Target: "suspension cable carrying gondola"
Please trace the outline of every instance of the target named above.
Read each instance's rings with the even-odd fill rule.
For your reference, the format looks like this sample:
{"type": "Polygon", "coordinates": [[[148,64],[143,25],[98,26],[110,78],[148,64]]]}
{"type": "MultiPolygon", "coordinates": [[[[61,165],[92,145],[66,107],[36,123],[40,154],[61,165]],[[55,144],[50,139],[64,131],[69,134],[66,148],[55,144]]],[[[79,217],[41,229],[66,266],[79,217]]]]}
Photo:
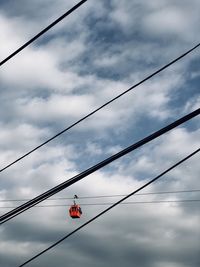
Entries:
{"type": "MultiPolygon", "coordinates": [[[[79,218],[81,217],[82,213],[81,207],[77,204],[76,204],[75,200],[74,200],[74,204],[70,207],[69,212],[70,217],[74,219],[79,218]]],[[[74,195],[74,199],[75,199],[78,198],[77,195],[74,195]]]]}

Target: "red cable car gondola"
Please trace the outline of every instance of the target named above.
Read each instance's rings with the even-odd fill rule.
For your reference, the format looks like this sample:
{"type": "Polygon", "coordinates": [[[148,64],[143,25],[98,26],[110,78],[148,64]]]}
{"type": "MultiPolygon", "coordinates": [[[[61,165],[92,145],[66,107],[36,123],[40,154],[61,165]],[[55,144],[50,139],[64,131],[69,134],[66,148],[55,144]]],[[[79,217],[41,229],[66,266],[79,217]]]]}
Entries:
{"type": "MultiPolygon", "coordinates": [[[[81,217],[82,213],[81,207],[79,205],[78,206],[74,200],[74,204],[70,207],[69,212],[70,217],[74,219],[79,218],[81,217]]],[[[74,198],[78,198],[75,194],[74,198]]]]}

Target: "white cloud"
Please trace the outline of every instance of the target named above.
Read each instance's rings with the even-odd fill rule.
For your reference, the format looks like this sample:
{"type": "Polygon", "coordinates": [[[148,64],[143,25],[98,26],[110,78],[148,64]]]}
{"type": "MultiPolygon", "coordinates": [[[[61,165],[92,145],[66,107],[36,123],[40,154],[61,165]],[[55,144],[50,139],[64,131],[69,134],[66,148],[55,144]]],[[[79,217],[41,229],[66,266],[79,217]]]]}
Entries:
{"type": "Polygon", "coordinates": [[[186,104],[184,110],[186,112],[191,112],[199,108],[200,106],[200,97],[198,96],[196,97],[195,95],[195,97],[189,100],[186,104]]]}
{"type": "Polygon", "coordinates": [[[180,34],[180,32],[185,33],[185,31],[187,31],[188,22],[184,13],[180,11],[180,9],[172,7],[170,8],[164,8],[161,10],[157,10],[153,13],[148,15],[144,20],[144,24],[148,33],[148,31],[155,34],[160,34],[164,35],[169,33],[172,34],[180,34]]]}
{"type": "Polygon", "coordinates": [[[22,115],[25,109],[26,113],[25,115],[28,119],[32,119],[36,121],[47,121],[64,120],[65,124],[70,118],[77,118],[86,115],[89,111],[94,109],[94,101],[92,96],[86,95],[70,95],[66,96],[62,95],[50,95],[52,96],[48,99],[37,98],[32,100],[26,99],[19,100],[19,108],[18,112],[22,115]]]}

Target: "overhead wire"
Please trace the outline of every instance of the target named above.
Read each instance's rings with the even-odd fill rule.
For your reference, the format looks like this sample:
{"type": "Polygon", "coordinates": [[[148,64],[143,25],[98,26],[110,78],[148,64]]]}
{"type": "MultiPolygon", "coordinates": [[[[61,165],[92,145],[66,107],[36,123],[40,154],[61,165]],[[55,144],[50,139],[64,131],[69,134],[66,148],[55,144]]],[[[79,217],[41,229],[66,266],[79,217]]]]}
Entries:
{"type": "MultiPolygon", "coordinates": [[[[178,200],[161,200],[143,201],[133,201],[121,203],[119,203],[125,205],[140,204],[149,204],[166,203],[185,203],[200,202],[200,199],[180,199],[178,200]]],[[[44,208],[65,207],[69,207],[72,205],[70,204],[51,204],[49,205],[37,205],[33,207],[36,208],[44,208]]],[[[102,203],[79,203],[80,206],[99,206],[112,205],[115,203],[111,202],[104,202],[102,203]]],[[[0,206],[0,209],[10,209],[15,208],[15,206],[0,206]]]]}
{"type": "Polygon", "coordinates": [[[200,43],[199,43],[193,47],[182,54],[178,57],[171,61],[154,72],[135,84],[123,92],[105,103],[96,109],[95,109],[83,117],[64,129],[34,148],[30,150],[26,153],[6,165],[0,169],[0,172],[2,172],[31,154],[40,148],[44,146],[50,142],[66,132],[83,121],[96,113],[105,107],[121,97],[137,87],[145,82],[158,74],[184,57],[196,49],[200,46],[200,43]]]}
{"type": "Polygon", "coordinates": [[[75,183],[81,180],[87,176],[93,173],[114,161],[129,153],[151,141],[155,139],[182,124],[186,122],[199,115],[200,113],[200,108],[184,116],[170,124],[153,133],[139,141],[129,146],[117,153],[102,161],[73,177],[43,193],[39,195],[31,200],[8,212],[1,216],[0,217],[0,225],[15,217],[32,207],[46,199],[61,191],[75,183]]]}
{"type": "Polygon", "coordinates": [[[88,0],[83,0],[79,2],[66,12],[61,16],[54,21],[52,23],[42,30],[32,38],[8,56],[0,62],[0,66],[1,66],[11,59],[28,46],[41,36],[48,31],[57,24],[73,12],[77,9],[88,0]]]}
{"type": "Polygon", "coordinates": [[[157,176],[146,183],[145,184],[121,199],[95,216],[91,219],[84,223],[68,234],[66,235],[50,246],[34,256],[17,267],[21,267],[27,265],[27,264],[40,256],[68,238],[75,233],[101,216],[106,213],[113,208],[118,205],[122,202],[130,197],[143,189],[153,183],[159,179],[167,173],[192,157],[200,151],[200,149],[198,149],[187,156],[167,169],[157,176]]]}
{"type": "MultiPolygon", "coordinates": [[[[149,192],[136,194],[137,196],[150,195],[168,194],[186,193],[191,193],[200,192],[200,189],[193,189],[189,190],[183,190],[167,191],[149,192]]],[[[84,196],[78,196],[78,199],[89,199],[106,198],[110,198],[126,196],[126,194],[116,194],[112,195],[108,195],[84,196]]],[[[0,202],[19,202],[28,201],[31,199],[26,198],[24,199],[0,199],[0,202]]],[[[51,198],[45,200],[47,201],[64,200],[72,200],[75,198],[73,197],[59,197],[55,198],[51,198]]]]}

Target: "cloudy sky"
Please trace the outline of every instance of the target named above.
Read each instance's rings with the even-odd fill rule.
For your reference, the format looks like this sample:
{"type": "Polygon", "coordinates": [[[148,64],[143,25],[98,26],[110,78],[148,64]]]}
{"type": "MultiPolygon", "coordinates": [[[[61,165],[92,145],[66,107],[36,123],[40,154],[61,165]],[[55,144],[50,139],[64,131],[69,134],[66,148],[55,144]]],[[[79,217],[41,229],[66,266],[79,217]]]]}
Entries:
{"type": "MultiPolygon", "coordinates": [[[[199,42],[200,4],[199,0],[152,0],[88,0],[85,4],[26,49],[0,68],[0,168],[17,158],[131,86],[195,45],[199,42]]],[[[20,199],[29,199],[68,179],[173,121],[199,107],[200,101],[199,87],[200,77],[200,52],[198,48],[185,58],[134,90],[125,95],[95,115],[15,165],[1,173],[0,199],[1,215],[21,202],[4,202],[1,200],[20,199]]],[[[109,212],[27,266],[44,266],[53,267],[57,266],[120,267],[138,266],[147,267],[200,267],[200,206],[198,201],[192,203],[169,203],[120,205],[109,212]]],[[[200,125],[199,117],[198,117],[95,173],[53,197],[93,196],[104,195],[127,194],[134,190],[199,147],[200,125]]],[[[82,206],[83,214],[82,219],[74,221],[68,215],[68,207],[73,200],[45,201],[43,205],[55,204],[65,205],[60,207],[33,208],[3,225],[0,230],[0,262],[2,267],[15,267],[53,243],[106,208],[108,206],[82,206]]],[[[20,0],[16,1],[0,0],[0,61],[78,2],[73,0],[20,0]]],[[[145,189],[140,193],[200,189],[199,175],[200,171],[199,158],[198,154],[154,184],[145,189]]],[[[183,194],[143,195],[131,197],[130,201],[148,201],[192,199],[200,199],[200,192],[183,194]]],[[[79,202],[85,204],[113,202],[120,198],[80,199],[79,202]]]]}

